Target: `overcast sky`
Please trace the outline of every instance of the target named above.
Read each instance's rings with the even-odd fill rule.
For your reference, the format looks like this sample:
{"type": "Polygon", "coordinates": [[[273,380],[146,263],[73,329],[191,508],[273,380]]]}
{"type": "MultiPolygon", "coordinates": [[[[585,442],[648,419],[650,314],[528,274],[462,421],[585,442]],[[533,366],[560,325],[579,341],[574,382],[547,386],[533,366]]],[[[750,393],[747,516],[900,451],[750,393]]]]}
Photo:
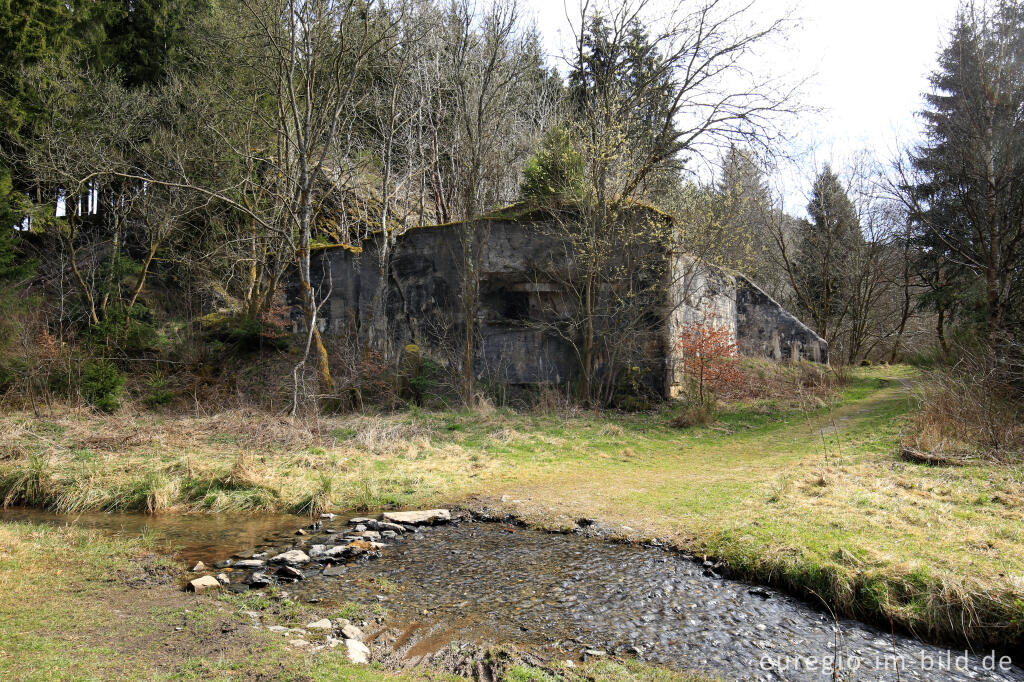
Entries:
{"type": "MultiPolygon", "coordinates": [[[[839,166],[859,149],[871,150],[878,159],[891,159],[897,148],[917,138],[920,127],[913,113],[921,108],[921,95],[928,87],[928,75],[934,70],[937,55],[947,37],[960,0],[753,0],[753,11],[767,19],[778,17],[791,10],[797,21],[790,29],[786,40],[772,47],[766,68],[810,78],[805,90],[804,102],[822,113],[803,117],[795,128],[793,146],[785,151],[800,156],[803,170],[789,170],[779,175],[790,211],[798,212],[809,181],[805,176],[826,160],[839,166]]],[[[566,15],[566,2],[571,16],[578,17],[578,0],[524,0],[534,15],[548,50],[556,55],[573,36],[566,15]]]]}

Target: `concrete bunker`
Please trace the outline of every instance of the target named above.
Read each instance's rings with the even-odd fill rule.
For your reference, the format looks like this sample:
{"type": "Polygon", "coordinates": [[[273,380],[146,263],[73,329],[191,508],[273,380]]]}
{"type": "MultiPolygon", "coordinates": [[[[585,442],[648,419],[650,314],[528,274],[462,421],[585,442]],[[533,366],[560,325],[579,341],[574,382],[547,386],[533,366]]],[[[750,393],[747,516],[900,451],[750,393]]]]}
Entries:
{"type": "MultiPolygon", "coordinates": [[[[318,316],[318,326],[327,339],[345,339],[395,362],[410,343],[444,366],[462,367],[466,308],[463,304],[463,230],[461,224],[415,227],[389,239],[387,258],[379,258],[385,236],[377,233],[356,246],[343,245],[320,247],[312,254],[312,286],[325,301],[318,316]]],[[[573,320],[580,307],[573,280],[573,255],[557,222],[547,218],[516,219],[497,217],[477,220],[473,232],[479,273],[478,304],[475,311],[474,374],[478,379],[515,386],[542,385],[564,386],[580,379],[580,350],[573,337],[573,320]]],[[[828,344],[744,275],[704,264],[679,248],[665,247],[646,279],[659,282],[637,298],[634,329],[630,330],[631,357],[603,358],[609,372],[624,361],[642,375],[645,387],[664,397],[676,394],[682,383],[675,341],[684,325],[701,316],[712,315],[732,333],[739,354],[781,361],[805,360],[828,363],[828,344]]],[[[287,292],[296,333],[305,326],[298,302],[298,284],[292,281],[287,292]]]]}

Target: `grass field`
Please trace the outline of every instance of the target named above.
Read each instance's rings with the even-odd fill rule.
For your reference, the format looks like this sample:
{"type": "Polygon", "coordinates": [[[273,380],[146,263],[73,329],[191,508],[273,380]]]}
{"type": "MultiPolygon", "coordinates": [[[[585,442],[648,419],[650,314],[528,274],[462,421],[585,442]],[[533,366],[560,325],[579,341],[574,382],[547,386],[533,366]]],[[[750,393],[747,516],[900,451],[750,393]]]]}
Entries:
{"type": "Polygon", "coordinates": [[[62,510],[129,509],[157,511],[316,510],[329,506],[347,509],[460,503],[501,508],[541,527],[569,527],[577,517],[592,517],[634,539],[656,536],[686,550],[725,560],[736,574],[822,600],[839,613],[901,625],[921,635],[1019,648],[1024,636],[1024,468],[981,463],[960,467],[931,467],[900,461],[896,445],[915,403],[909,385],[915,375],[908,367],[859,368],[834,399],[811,395],[791,399],[749,400],[729,405],[712,425],[681,430],[670,425],[674,407],[643,414],[593,413],[559,415],[510,412],[405,412],[390,416],[351,416],[303,422],[256,413],[163,417],[145,413],[103,417],[70,411],[46,415],[16,414],[0,419],[0,495],[8,501],[62,510]]]}

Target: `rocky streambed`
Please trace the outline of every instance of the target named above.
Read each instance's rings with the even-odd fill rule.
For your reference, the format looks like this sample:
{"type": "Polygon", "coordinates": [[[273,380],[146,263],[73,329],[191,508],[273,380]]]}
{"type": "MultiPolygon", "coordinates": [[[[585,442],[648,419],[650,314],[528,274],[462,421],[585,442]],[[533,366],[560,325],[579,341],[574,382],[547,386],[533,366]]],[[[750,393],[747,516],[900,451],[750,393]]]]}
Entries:
{"type": "Polygon", "coordinates": [[[403,514],[324,517],[315,524],[292,516],[172,516],[155,518],[137,514],[98,514],[67,516],[25,510],[5,510],[0,519],[82,525],[121,535],[146,534],[175,549],[188,568],[201,561],[189,578],[199,590],[265,591],[273,584],[273,601],[302,603],[303,620],[284,625],[256,611],[247,612],[251,627],[277,633],[298,649],[341,648],[354,661],[378,660],[393,668],[425,663],[481,677],[482,653],[491,643],[512,643],[527,661],[538,663],[621,656],[730,679],[773,680],[1023,680],[1024,672],[1001,654],[945,649],[850,620],[832,618],[827,611],[776,591],[721,577],[717,567],[663,548],[607,541],[582,519],[576,534],[554,534],[440,510],[403,514]]]}
{"type": "Polygon", "coordinates": [[[264,544],[218,561],[196,590],[223,586],[236,592],[281,585],[289,598],[313,604],[326,615],[351,602],[374,607],[379,617],[363,624],[358,638],[345,636],[348,620],[325,618],[304,628],[280,630],[298,646],[315,646],[304,636],[316,628],[328,631],[320,646],[346,646],[353,661],[371,657],[397,666],[431,662],[483,643],[510,642],[546,661],[622,655],[685,670],[702,671],[728,679],[777,680],[863,679],[912,680],[1024,680],[1024,672],[999,653],[950,650],[842,618],[776,591],[722,578],[711,565],[663,548],[610,542],[578,534],[551,534],[505,523],[477,521],[467,516],[452,518],[445,509],[350,518],[327,516],[311,526],[268,537],[264,544]]]}

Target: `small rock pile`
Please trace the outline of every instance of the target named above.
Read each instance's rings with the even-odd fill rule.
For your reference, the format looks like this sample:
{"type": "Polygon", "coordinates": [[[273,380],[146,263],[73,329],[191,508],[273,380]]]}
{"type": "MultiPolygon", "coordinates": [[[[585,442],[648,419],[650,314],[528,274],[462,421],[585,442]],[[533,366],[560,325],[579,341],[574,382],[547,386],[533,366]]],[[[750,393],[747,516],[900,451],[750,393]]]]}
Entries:
{"type": "MultiPolygon", "coordinates": [[[[271,585],[292,583],[319,575],[330,577],[341,573],[345,563],[358,557],[373,558],[397,543],[407,534],[419,532],[419,526],[447,523],[452,519],[448,509],[434,509],[402,512],[385,512],[377,518],[359,517],[349,519],[345,528],[339,531],[325,526],[338,518],[332,513],[323,514],[317,522],[295,532],[295,539],[285,546],[276,545],[259,552],[241,552],[228,559],[216,562],[213,567],[222,571],[215,576],[207,574],[191,580],[186,589],[196,592],[224,588],[237,592],[263,588],[271,585]]],[[[206,572],[206,567],[200,562],[194,567],[193,572],[206,572]]]]}
{"type": "Polygon", "coordinates": [[[253,611],[247,612],[252,622],[252,627],[256,629],[263,627],[268,631],[287,637],[289,646],[312,652],[344,646],[347,658],[353,663],[365,664],[369,662],[371,655],[370,649],[364,642],[365,637],[361,628],[347,619],[343,618],[332,620],[325,618],[311,622],[303,628],[291,628],[279,625],[262,626],[259,614],[253,611]],[[315,638],[314,635],[325,635],[325,638],[315,638]]]}

